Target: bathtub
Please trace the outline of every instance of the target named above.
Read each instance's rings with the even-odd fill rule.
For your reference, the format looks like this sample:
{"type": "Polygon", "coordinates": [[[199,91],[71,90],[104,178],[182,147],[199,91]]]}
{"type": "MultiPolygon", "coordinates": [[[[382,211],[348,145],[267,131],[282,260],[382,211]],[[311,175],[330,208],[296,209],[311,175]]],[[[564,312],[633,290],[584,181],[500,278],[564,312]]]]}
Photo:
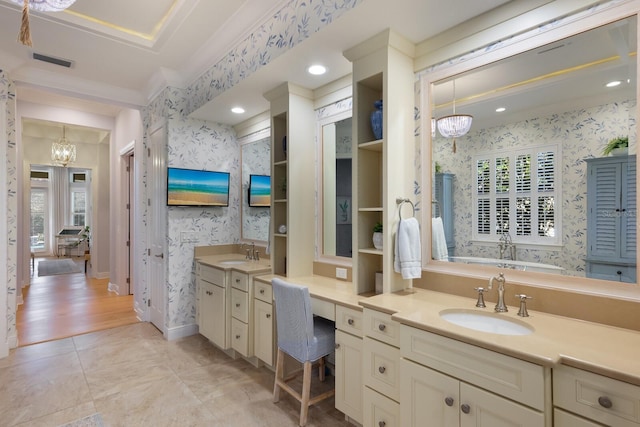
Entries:
{"type": "Polygon", "coordinates": [[[553,265],[533,262],[512,260],[505,260],[492,258],[472,257],[455,256],[453,257],[449,257],[449,261],[470,264],[474,264],[494,266],[503,268],[507,268],[524,271],[540,272],[561,274],[566,269],[553,265]]]}

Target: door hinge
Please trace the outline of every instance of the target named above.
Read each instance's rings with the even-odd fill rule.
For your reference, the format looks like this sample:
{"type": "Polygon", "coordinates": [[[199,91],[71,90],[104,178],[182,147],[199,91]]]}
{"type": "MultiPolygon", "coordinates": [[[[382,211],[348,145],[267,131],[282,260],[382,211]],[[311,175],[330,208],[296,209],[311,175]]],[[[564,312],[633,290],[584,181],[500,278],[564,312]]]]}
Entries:
{"type": "Polygon", "coordinates": [[[126,279],[126,283],[129,284],[130,284],[130,279],[128,276],[126,279]]]}
{"type": "Polygon", "coordinates": [[[126,209],[129,210],[130,210],[130,205],[128,202],[126,205],[126,209]]]}
{"type": "Polygon", "coordinates": [[[130,168],[128,165],[126,168],[126,172],[130,172],[130,168]]]}
{"type": "Polygon", "coordinates": [[[148,256],[150,256],[151,251],[149,247],[147,251],[148,256]]]}
{"type": "Polygon", "coordinates": [[[130,241],[127,241],[126,244],[127,247],[130,247],[130,241]]]}
{"type": "Polygon", "coordinates": [[[151,206],[151,200],[149,197],[148,202],[148,206],[151,206]]]}
{"type": "Polygon", "coordinates": [[[147,302],[148,307],[151,307],[151,299],[148,299],[147,302]]]}
{"type": "Polygon", "coordinates": [[[147,154],[149,158],[151,156],[151,152],[150,148],[147,148],[147,154]]]}

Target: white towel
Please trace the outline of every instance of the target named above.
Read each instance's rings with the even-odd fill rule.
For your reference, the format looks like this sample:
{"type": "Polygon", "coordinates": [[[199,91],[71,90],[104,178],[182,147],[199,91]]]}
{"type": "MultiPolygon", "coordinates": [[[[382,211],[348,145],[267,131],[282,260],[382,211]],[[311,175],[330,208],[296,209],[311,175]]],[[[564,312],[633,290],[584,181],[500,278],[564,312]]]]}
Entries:
{"type": "Polygon", "coordinates": [[[444,232],[443,222],[441,216],[436,218],[432,218],[432,259],[437,260],[448,261],[448,252],[446,240],[444,232]]]}
{"type": "Polygon", "coordinates": [[[419,224],[416,218],[400,219],[396,234],[394,268],[395,271],[402,274],[403,279],[407,279],[420,278],[422,269],[421,262],[421,254],[420,233],[419,224]]]}

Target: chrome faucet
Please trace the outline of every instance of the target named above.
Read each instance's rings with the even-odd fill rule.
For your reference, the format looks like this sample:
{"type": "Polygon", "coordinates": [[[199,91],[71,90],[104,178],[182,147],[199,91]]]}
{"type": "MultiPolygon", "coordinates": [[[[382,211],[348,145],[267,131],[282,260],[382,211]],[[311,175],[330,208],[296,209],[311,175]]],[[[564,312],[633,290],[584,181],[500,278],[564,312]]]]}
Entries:
{"type": "Polygon", "coordinates": [[[508,311],[507,307],[504,302],[505,280],[503,273],[499,273],[497,277],[495,276],[489,279],[488,289],[491,290],[493,286],[493,282],[496,281],[498,282],[498,301],[494,309],[497,312],[506,312],[508,311]]]}
{"type": "Polygon", "coordinates": [[[516,248],[512,241],[511,237],[509,232],[503,232],[499,240],[498,246],[499,248],[499,259],[506,259],[516,261],[516,248]]]}
{"type": "MultiPolygon", "coordinates": [[[[255,249],[255,244],[256,243],[252,242],[251,247],[246,249],[246,254],[245,259],[259,261],[259,253],[260,252],[255,249]]],[[[248,245],[244,243],[241,244],[241,249],[248,245]]]]}

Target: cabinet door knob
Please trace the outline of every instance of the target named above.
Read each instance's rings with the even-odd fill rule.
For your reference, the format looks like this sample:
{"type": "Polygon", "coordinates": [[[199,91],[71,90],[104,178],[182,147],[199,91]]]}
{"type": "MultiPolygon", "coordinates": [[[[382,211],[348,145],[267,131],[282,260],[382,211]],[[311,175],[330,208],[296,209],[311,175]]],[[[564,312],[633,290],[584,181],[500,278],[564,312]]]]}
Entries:
{"type": "Polygon", "coordinates": [[[240,335],[236,335],[235,337],[236,339],[240,339],[240,335]]]}
{"type": "Polygon", "coordinates": [[[384,427],[386,426],[386,422],[384,421],[379,421],[378,426],[380,427],[384,427]]]}
{"type": "Polygon", "coordinates": [[[236,306],[238,309],[240,307],[240,303],[236,303],[235,307],[236,306]]]}
{"type": "Polygon", "coordinates": [[[462,404],[461,407],[462,412],[469,415],[471,407],[467,404],[462,404]]]}
{"type": "Polygon", "coordinates": [[[598,399],[598,403],[603,407],[608,409],[612,407],[612,402],[609,397],[604,396],[600,396],[598,399]]]}
{"type": "Polygon", "coordinates": [[[619,270],[617,271],[616,272],[617,275],[622,275],[622,271],[619,270]]]}
{"type": "Polygon", "coordinates": [[[239,283],[240,281],[241,280],[237,278],[235,279],[236,283],[239,283]]]}
{"type": "Polygon", "coordinates": [[[386,325],[382,323],[380,323],[378,327],[380,331],[385,331],[386,327],[386,325]]]}
{"type": "Polygon", "coordinates": [[[354,324],[354,320],[351,318],[349,318],[347,322],[349,325],[353,325],[354,324]]]}
{"type": "Polygon", "coordinates": [[[378,371],[380,372],[378,373],[384,374],[386,370],[387,369],[383,366],[379,366],[378,371]]]}
{"type": "Polygon", "coordinates": [[[271,314],[267,313],[266,316],[266,318],[270,318],[271,316],[271,314]]]}
{"type": "Polygon", "coordinates": [[[335,349],[339,349],[340,348],[340,344],[339,343],[335,343],[335,349]]]}
{"type": "Polygon", "coordinates": [[[445,404],[450,407],[453,406],[454,403],[454,399],[451,397],[446,397],[445,400],[445,404]]]}
{"type": "Polygon", "coordinates": [[[264,289],[260,289],[259,293],[262,294],[266,293],[265,292],[265,290],[264,289]]]}

